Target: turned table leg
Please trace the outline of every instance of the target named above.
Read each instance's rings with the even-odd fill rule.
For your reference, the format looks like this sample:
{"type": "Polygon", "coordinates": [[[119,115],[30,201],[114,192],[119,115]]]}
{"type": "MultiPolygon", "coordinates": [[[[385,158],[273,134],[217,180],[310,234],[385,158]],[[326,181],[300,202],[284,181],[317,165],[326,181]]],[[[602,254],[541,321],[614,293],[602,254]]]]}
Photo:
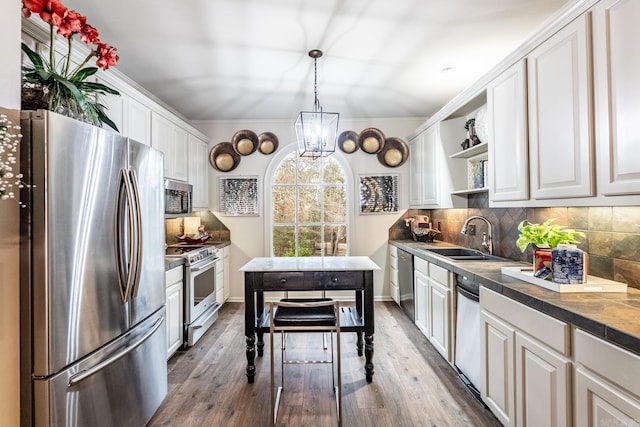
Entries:
{"type": "Polygon", "coordinates": [[[373,335],[365,335],[365,365],[366,379],[368,383],[372,382],[374,371],[373,358],[374,348],[373,339],[373,335]]]}
{"type": "Polygon", "coordinates": [[[255,362],[255,356],[256,352],[255,343],[255,335],[246,336],[246,353],[247,363],[246,374],[248,381],[250,384],[254,383],[255,375],[256,371],[255,362]]]}

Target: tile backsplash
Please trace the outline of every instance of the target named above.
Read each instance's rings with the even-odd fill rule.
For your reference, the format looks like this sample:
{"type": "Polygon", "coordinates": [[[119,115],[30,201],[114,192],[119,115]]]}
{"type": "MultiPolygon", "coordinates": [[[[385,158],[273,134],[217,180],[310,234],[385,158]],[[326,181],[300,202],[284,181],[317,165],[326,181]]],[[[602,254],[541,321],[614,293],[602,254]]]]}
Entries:
{"type": "MultiPolygon", "coordinates": [[[[589,274],[626,283],[630,286],[640,288],[640,206],[624,207],[564,207],[542,208],[489,208],[487,194],[475,194],[469,196],[469,209],[416,210],[408,210],[404,217],[419,214],[429,215],[434,226],[440,221],[441,233],[436,239],[467,247],[480,248],[483,231],[487,231],[484,221],[474,221],[476,228],[476,236],[462,235],[460,230],[465,219],[473,215],[485,216],[492,224],[494,254],[510,259],[526,261],[532,260],[532,249],[528,249],[522,254],[515,244],[518,234],[517,225],[524,220],[540,223],[550,218],[556,218],[555,223],[582,231],[587,235],[577,246],[589,253],[589,274]]],[[[412,238],[402,219],[393,226],[394,230],[390,230],[390,239],[412,238]]]]}
{"type": "MultiPolygon", "coordinates": [[[[211,211],[203,211],[192,214],[195,216],[199,216],[201,220],[201,224],[205,226],[205,231],[209,233],[212,241],[230,241],[230,231],[211,211]]],[[[171,244],[179,242],[178,236],[184,235],[183,217],[175,218],[165,219],[165,241],[167,244],[171,244]]]]}

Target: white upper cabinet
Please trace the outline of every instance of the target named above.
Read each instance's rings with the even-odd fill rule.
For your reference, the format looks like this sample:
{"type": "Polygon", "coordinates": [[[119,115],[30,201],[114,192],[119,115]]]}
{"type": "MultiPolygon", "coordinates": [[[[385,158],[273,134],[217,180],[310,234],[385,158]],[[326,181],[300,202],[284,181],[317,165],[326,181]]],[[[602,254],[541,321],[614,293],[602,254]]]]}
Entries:
{"type": "Polygon", "coordinates": [[[506,201],[529,200],[529,178],[526,100],[526,61],[522,60],[505,71],[487,86],[487,107],[489,138],[488,150],[489,154],[489,189],[490,201],[506,201]]]}
{"type": "MultiPolygon", "coordinates": [[[[123,131],[124,119],[124,103],[122,94],[120,95],[107,94],[99,98],[101,103],[105,106],[105,113],[110,120],[116,125],[120,133],[124,135],[123,131]]],[[[116,87],[109,81],[98,78],[97,82],[116,90],[121,91],[120,89],[116,87]]],[[[107,125],[103,125],[103,128],[110,129],[112,128],[107,125]]]]}
{"type": "Polygon", "coordinates": [[[151,109],[127,94],[121,94],[123,105],[123,121],[122,128],[120,128],[121,134],[139,142],[143,143],[147,145],[151,145],[151,109]]]}
{"type": "Polygon", "coordinates": [[[187,131],[178,125],[173,125],[173,137],[172,141],[173,147],[173,157],[172,161],[173,171],[173,178],[178,180],[187,181],[188,179],[188,135],[187,131]]]}
{"type": "Polygon", "coordinates": [[[186,131],[163,116],[154,112],[151,119],[152,137],[152,146],[156,148],[164,153],[164,163],[165,177],[182,181],[187,181],[188,175],[187,155],[188,151],[188,135],[186,131]]]}
{"type": "Polygon", "coordinates": [[[591,110],[592,100],[590,86],[590,14],[586,13],[576,19],[532,51],[527,58],[528,77],[529,136],[531,179],[531,196],[535,199],[549,199],[594,196],[593,142],[591,120],[591,110]]]}
{"type": "Polygon", "coordinates": [[[410,199],[409,203],[411,207],[419,207],[422,203],[422,193],[423,171],[424,143],[424,133],[421,133],[410,141],[410,153],[409,157],[410,167],[410,199]]]}
{"type": "Polygon", "coordinates": [[[450,160],[448,151],[444,149],[440,134],[440,122],[422,132],[410,141],[410,208],[441,208],[462,207],[454,204],[454,200],[451,195],[454,187],[449,167],[450,160]]]}
{"type": "Polygon", "coordinates": [[[208,158],[209,148],[207,142],[200,139],[192,134],[188,134],[189,145],[188,150],[188,167],[189,177],[188,181],[193,187],[193,209],[208,209],[209,202],[208,197],[208,158]]]}
{"type": "Polygon", "coordinates": [[[595,92],[598,168],[598,186],[600,194],[609,195],[640,194],[640,153],[638,127],[638,113],[640,109],[640,52],[637,44],[640,39],[640,3],[636,0],[601,0],[593,10],[594,46],[594,74],[595,92]]]}

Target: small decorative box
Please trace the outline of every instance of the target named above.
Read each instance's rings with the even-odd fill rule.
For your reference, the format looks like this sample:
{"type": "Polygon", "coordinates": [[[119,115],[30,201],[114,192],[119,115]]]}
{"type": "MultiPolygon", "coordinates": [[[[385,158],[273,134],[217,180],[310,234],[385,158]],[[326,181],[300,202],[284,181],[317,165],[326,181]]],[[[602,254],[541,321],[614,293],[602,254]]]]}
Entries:
{"type": "Polygon", "coordinates": [[[579,249],[574,245],[560,245],[552,250],[552,281],[561,284],[579,284],[586,283],[587,267],[587,254],[583,251],[579,249]]]}

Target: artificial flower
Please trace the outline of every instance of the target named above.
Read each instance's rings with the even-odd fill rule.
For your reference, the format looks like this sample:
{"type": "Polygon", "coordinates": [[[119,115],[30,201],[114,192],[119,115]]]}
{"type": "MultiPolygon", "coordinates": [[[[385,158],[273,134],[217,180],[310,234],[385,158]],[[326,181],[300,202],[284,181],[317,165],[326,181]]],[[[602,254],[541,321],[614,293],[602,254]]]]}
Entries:
{"type": "Polygon", "coordinates": [[[98,67],[104,70],[116,65],[119,58],[114,47],[101,41],[97,30],[87,23],[86,17],[76,11],[67,9],[59,0],[22,0],[23,12],[26,17],[36,14],[50,26],[49,57],[47,61],[23,42],[22,49],[31,61],[32,66],[23,66],[23,81],[26,87],[42,87],[47,97],[49,109],[82,119],[99,126],[103,123],[118,131],[116,126],[106,115],[104,105],[100,103],[100,97],[106,94],[119,95],[119,92],[103,84],[86,80],[98,71],[98,67]],[[72,42],[75,35],[78,35],[81,41],[88,45],[95,45],[79,66],[72,67],[72,42]],[[59,63],[56,62],[55,39],[56,34],[67,40],[67,53],[59,63]],[[97,67],[86,66],[89,61],[95,57],[97,67]]]}

